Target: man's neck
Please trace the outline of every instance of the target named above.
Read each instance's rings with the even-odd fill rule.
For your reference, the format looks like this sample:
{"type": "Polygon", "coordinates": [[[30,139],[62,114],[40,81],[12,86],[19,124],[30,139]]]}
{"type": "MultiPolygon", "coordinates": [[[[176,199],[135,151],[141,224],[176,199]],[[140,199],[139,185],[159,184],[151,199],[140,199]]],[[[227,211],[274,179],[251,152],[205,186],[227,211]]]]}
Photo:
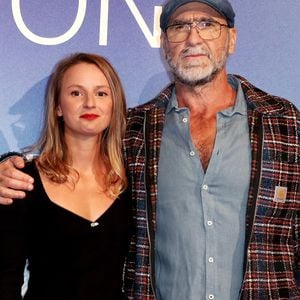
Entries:
{"type": "Polygon", "coordinates": [[[191,115],[198,114],[209,116],[214,115],[218,112],[223,110],[234,105],[236,98],[236,92],[228,82],[225,71],[217,75],[214,80],[202,86],[195,87],[191,87],[182,84],[178,82],[175,83],[176,93],[177,98],[179,107],[187,107],[190,109],[191,115]]]}

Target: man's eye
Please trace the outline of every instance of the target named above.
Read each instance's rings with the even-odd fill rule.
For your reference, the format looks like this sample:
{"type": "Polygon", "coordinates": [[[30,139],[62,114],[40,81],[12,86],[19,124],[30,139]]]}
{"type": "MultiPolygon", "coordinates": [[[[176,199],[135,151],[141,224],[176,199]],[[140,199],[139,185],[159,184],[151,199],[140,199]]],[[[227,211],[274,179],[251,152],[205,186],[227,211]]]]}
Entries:
{"type": "Polygon", "coordinates": [[[199,27],[202,28],[212,28],[216,25],[212,22],[207,21],[203,21],[199,23],[199,27]]]}
{"type": "Polygon", "coordinates": [[[187,24],[178,24],[171,26],[171,29],[175,31],[179,31],[186,30],[187,26],[187,24]]]}

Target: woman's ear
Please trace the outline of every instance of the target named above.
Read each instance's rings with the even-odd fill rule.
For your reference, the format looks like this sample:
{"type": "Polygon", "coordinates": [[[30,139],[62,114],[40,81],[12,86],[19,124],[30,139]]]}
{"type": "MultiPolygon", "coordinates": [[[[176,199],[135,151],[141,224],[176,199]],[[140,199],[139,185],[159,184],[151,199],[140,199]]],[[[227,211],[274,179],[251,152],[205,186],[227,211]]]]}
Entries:
{"type": "Polygon", "coordinates": [[[63,116],[62,111],[59,105],[56,109],[56,112],[58,117],[62,117],[63,116]]]}

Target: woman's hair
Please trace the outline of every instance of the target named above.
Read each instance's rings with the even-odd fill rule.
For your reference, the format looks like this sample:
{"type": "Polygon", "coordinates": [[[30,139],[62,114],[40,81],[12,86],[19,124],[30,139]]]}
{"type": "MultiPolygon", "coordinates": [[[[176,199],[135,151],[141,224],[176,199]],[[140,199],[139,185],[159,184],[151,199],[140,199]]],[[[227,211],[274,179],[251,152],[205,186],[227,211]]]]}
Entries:
{"type": "Polygon", "coordinates": [[[37,165],[40,171],[44,173],[51,181],[58,183],[63,183],[67,181],[75,182],[70,175],[75,173],[79,176],[78,172],[71,167],[72,158],[71,158],[66,144],[64,138],[64,125],[61,117],[57,117],[57,109],[61,92],[62,82],[64,75],[68,69],[78,64],[83,63],[93,64],[99,68],[106,78],[112,93],[113,107],[110,125],[103,132],[99,146],[101,160],[105,163],[106,171],[105,185],[108,192],[113,196],[118,196],[125,188],[127,184],[126,174],[124,166],[122,150],[122,137],[123,139],[126,123],[126,104],[124,91],[118,75],[107,59],[98,55],[86,53],[75,53],[65,58],[58,62],[49,80],[46,97],[44,126],[39,139],[32,149],[39,149],[40,155],[37,161],[37,165]]]}

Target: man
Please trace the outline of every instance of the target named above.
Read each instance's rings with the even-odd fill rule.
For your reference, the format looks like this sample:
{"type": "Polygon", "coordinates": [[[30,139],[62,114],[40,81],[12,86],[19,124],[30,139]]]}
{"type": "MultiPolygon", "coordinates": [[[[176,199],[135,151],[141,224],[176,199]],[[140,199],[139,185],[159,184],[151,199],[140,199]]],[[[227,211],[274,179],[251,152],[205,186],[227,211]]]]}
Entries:
{"type": "MultiPolygon", "coordinates": [[[[300,206],[299,169],[300,154],[299,141],[299,111],[289,102],[259,90],[242,77],[226,74],[227,56],[234,53],[237,32],[234,26],[234,11],[228,0],[204,0],[200,1],[170,0],[165,5],[161,15],[162,43],[166,58],[174,77],[174,83],[170,85],[153,101],[129,110],[127,133],[124,141],[126,158],[132,191],[135,226],[125,270],[125,287],[129,299],[160,299],[164,300],[201,299],[300,299],[299,278],[299,217],[300,206]]],[[[24,189],[32,184],[20,182],[27,177],[10,166],[23,164],[15,158],[1,165],[0,194],[8,199],[22,196],[21,191],[13,191],[7,188],[24,189]]]]}

